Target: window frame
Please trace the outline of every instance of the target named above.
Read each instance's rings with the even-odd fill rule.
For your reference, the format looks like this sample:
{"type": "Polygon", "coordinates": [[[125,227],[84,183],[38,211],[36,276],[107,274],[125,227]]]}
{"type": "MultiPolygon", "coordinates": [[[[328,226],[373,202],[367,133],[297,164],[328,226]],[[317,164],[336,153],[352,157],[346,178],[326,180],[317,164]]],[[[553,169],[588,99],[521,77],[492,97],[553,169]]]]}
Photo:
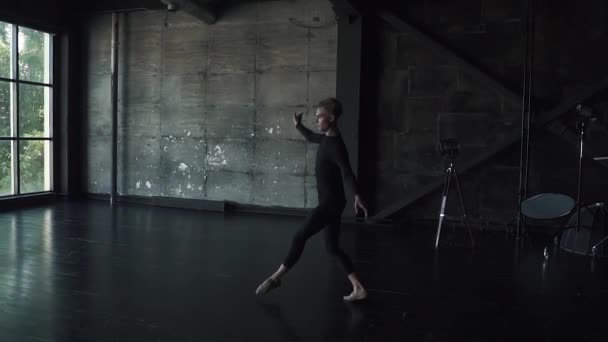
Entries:
{"type": "Polygon", "coordinates": [[[56,92],[55,75],[55,63],[54,59],[55,51],[55,33],[6,21],[0,19],[3,23],[9,25],[11,29],[11,59],[10,74],[8,78],[0,76],[0,82],[10,84],[11,94],[10,118],[11,117],[10,137],[0,137],[0,142],[11,141],[11,170],[12,194],[0,195],[0,199],[51,193],[55,192],[55,160],[54,155],[56,146],[54,131],[55,131],[54,118],[56,110],[55,101],[56,92]],[[19,95],[21,85],[28,85],[42,88],[49,91],[48,98],[45,94],[45,106],[48,110],[48,121],[44,126],[48,125],[48,135],[44,137],[21,137],[19,127],[20,106],[19,95]],[[45,50],[44,62],[45,72],[48,72],[48,84],[44,79],[40,82],[21,80],[19,65],[19,34],[20,28],[32,30],[46,34],[45,45],[49,48],[45,50]],[[23,142],[44,141],[49,143],[44,145],[44,182],[48,181],[49,189],[38,191],[22,193],[21,184],[21,177],[20,148],[23,142]]]}

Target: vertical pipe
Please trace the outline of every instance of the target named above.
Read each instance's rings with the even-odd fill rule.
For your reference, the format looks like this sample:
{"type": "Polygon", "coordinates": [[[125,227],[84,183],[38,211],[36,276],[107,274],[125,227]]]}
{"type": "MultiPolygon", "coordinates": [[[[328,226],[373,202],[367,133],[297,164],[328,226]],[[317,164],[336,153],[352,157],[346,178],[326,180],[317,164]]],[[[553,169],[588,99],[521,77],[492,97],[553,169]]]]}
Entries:
{"type": "Polygon", "coordinates": [[[111,148],[112,152],[111,159],[112,166],[111,175],[111,192],[110,201],[111,205],[115,205],[117,194],[117,156],[118,152],[117,135],[118,107],[118,57],[118,52],[119,16],[118,12],[114,12],[112,15],[112,29],[111,52],[111,112],[112,134],[111,142],[112,146],[111,148]]]}
{"type": "Polygon", "coordinates": [[[20,110],[19,107],[19,73],[18,60],[19,56],[18,51],[19,47],[18,32],[18,27],[15,25],[11,25],[11,72],[10,76],[17,81],[11,83],[11,135],[13,139],[11,142],[11,163],[12,185],[13,195],[20,195],[20,181],[19,158],[19,115],[20,110]]]}
{"type": "MultiPolygon", "coordinates": [[[[532,111],[533,82],[535,51],[535,24],[536,8],[535,6],[536,0],[530,0],[531,4],[530,6],[529,41],[529,48],[528,57],[529,61],[528,72],[527,101],[527,112],[525,145],[526,149],[525,154],[525,165],[523,183],[523,199],[527,198],[528,183],[529,177],[529,161],[530,139],[530,131],[532,111]]],[[[525,223],[522,227],[522,232],[525,232],[525,223]]]]}
{"type": "Polygon", "coordinates": [[[524,81],[522,95],[522,106],[521,129],[520,163],[520,167],[518,199],[519,200],[518,209],[517,225],[516,234],[516,238],[519,239],[523,224],[523,220],[521,211],[522,203],[525,198],[525,190],[524,190],[526,182],[525,178],[527,173],[527,158],[526,154],[527,150],[527,107],[528,103],[526,99],[528,92],[528,76],[529,72],[528,69],[530,38],[530,24],[531,0],[528,0],[525,31],[526,36],[524,54],[524,75],[523,79],[524,81]]]}
{"type": "Polygon", "coordinates": [[[580,221],[581,207],[581,188],[583,168],[582,169],[583,159],[585,126],[585,120],[583,117],[580,124],[580,129],[579,164],[579,176],[577,188],[577,219],[576,232],[579,233],[581,225],[580,221]]]}

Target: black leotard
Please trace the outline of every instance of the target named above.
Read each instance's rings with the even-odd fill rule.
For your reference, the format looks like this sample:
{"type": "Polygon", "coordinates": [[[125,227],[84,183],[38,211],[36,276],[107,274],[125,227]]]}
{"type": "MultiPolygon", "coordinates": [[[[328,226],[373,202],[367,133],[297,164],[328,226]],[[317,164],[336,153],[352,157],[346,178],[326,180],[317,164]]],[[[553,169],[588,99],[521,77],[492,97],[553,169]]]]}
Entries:
{"type": "Polygon", "coordinates": [[[357,181],[351,168],[346,147],[341,135],[329,136],[315,133],[305,127],[300,123],[296,127],[307,140],[319,144],[316,156],[315,174],[316,178],[318,197],[318,202],[320,206],[328,206],[343,205],[345,201],[344,183],[348,186],[353,193],[353,195],[358,193],[357,181]]]}

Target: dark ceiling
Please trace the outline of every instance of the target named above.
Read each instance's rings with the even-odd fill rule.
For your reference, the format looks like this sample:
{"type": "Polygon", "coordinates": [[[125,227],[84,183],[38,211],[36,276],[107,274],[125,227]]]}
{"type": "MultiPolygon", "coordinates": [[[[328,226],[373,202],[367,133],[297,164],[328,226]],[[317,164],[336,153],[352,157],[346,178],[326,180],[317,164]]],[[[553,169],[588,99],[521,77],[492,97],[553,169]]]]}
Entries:
{"type": "MultiPolygon", "coordinates": [[[[210,24],[222,18],[222,13],[231,7],[244,3],[260,1],[277,2],[295,2],[295,0],[108,0],[104,1],[74,0],[21,0],[19,1],[6,1],[0,8],[0,20],[12,21],[33,27],[56,30],[66,27],[73,20],[77,21],[88,14],[99,12],[122,11],[132,9],[140,9],[159,10],[168,8],[165,2],[177,4],[178,10],[182,10],[210,24]]],[[[366,1],[362,0],[329,0],[337,13],[351,15],[357,12],[366,12],[372,8],[376,8],[391,1],[385,0],[366,1]]],[[[424,1],[422,0],[409,0],[413,1],[424,1]]]]}
{"type": "Polygon", "coordinates": [[[73,9],[82,13],[88,13],[114,11],[122,11],[132,9],[139,9],[144,8],[150,10],[155,10],[166,9],[170,3],[175,9],[184,11],[210,24],[214,23],[218,19],[220,19],[223,12],[231,7],[248,2],[265,1],[278,1],[289,2],[295,0],[111,0],[106,1],[79,2],[73,9]]]}
{"type": "MultiPolygon", "coordinates": [[[[136,8],[144,8],[152,10],[159,9],[165,9],[167,6],[160,0],[110,0],[108,1],[82,1],[75,7],[85,11],[103,11],[122,10],[136,8]]],[[[242,3],[255,2],[258,0],[167,0],[178,4],[182,2],[188,2],[210,11],[215,11],[220,12],[223,10],[242,3]]],[[[278,1],[289,2],[294,0],[263,0],[266,1],[278,1]]],[[[68,2],[75,2],[68,0],[62,0],[68,2]]]]}
{"type": "Polygon", "coordinates": [[[208,22],[209,17],[221,19],[222,12],[229,8],[242,3],[260,1],[282,1],[289,2],[295,0],[162,0],[110,0],[100,1],[78,0],[22,0],[18,1],[5,1],[0,7],[0,20],[10,21],[44,29],[59,29],[66,26],[73,19],[77,19],[89,14],[98,12],[121,11],[132,9],[142,9],[157,10],[166,9],[167,5],[162,1],[176,3],[178,8],[183,10],[208,22]]]}

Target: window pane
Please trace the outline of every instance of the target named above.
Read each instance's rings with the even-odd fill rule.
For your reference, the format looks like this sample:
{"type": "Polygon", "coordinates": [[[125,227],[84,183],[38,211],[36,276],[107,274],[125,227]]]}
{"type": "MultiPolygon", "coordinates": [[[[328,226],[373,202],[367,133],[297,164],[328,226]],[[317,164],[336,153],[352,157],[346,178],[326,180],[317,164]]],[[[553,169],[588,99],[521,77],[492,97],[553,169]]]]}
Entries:
{"type": "Polygon", "coordinates": [[[19,87],[19,133],[21,137],[49,137],[49,110],[50,88],[43,86],[21,84],[19,87]]]}
{"type": "Polygon", "coordinates": [[[5,137],[9,137],[11,134],[11,125],[10,127],[11,119],[11,88],[12,84],[10,82],[0,81],[0,136],[5,137]]]}
{"type": "Polygon", "coordinates": [[[50,191],[50,147],[51,145],[49,141],[35,141],[21,140],[20,145],[19,159],[20,165],[20,190],[22,194],[26,193],[46,191],[50,191]]]}
{"type": "Polygon", "coordinates": [[[0,141],[0,196],[8,195],[12,194],[12,183],[11,160],[11,141],[0,141]]]}
{"type": "Polygon", "coordinates": [[[27,28],[19,27],[19,37],[18,41],[19,51],[19,78],[22,80],[49,83],[48,67],[49,61],[49,34],[27,28]]]}
{"type": "Polygon", "coordinates": [[[11,62],[11,31],[11,25],[6,23],[0,22],[0,77],[10,78],[11,62]]]}

